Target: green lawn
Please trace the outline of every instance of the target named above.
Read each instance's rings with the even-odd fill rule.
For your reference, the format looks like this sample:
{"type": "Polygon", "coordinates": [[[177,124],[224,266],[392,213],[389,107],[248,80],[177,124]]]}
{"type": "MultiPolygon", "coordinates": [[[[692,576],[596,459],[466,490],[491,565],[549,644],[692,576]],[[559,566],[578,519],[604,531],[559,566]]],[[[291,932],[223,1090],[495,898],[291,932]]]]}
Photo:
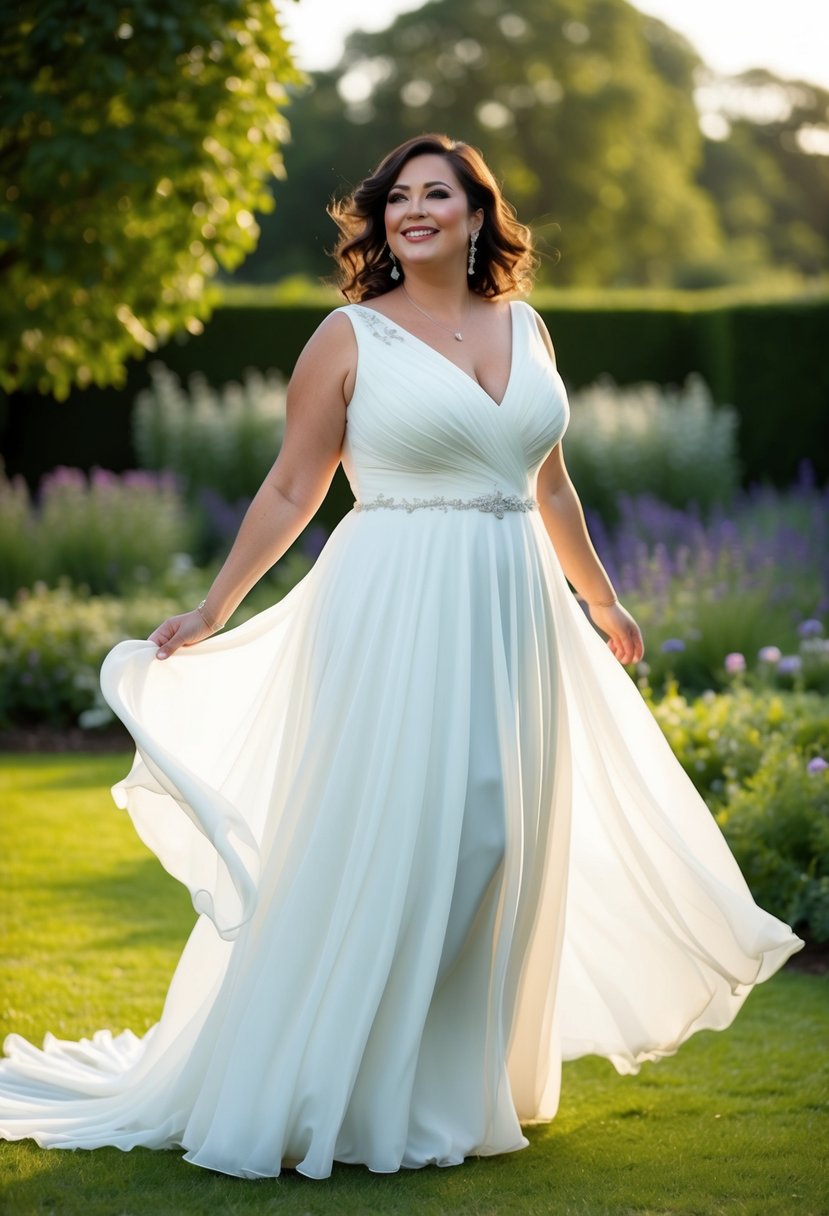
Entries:
{"type": "MultiPolygon", "coordinates": [[[[674,1058],[644,1068],[637,1078],[621,1078],[605,1060],[590,1058],[566,1065],[560,1114],[550,1125],[529,1130],[530,1149],[499,1158],[471,1161],[459,1168],[374,1176],[361,1168],[337,1166],[331,1180],[315,1182],[287,1173],[281,1179],[249,1183],[210,1174],[184,1163],[178,1154],[145,1151],[45,1152],[30,1143],[0,1144],[0,1211],[5,1215],[153,1216],[276,1213],[304,1216],[557,1214],[668,1216],[825,1216],[829,1211],[829,979],[789,968],[754,993],[729,1032],[697,1034],[674,1058]]],[[[0,757],[0,805],[4,846],[0,860],[0,1027],[39,1041],[46,1030],[74,1038],[103,1027],[145,1029],[157,1018],[167,982],[193,918],[187,896],[136,840],[127,818],[111,801],[108,787],[126,771],[129,756],[0,757]]]]}

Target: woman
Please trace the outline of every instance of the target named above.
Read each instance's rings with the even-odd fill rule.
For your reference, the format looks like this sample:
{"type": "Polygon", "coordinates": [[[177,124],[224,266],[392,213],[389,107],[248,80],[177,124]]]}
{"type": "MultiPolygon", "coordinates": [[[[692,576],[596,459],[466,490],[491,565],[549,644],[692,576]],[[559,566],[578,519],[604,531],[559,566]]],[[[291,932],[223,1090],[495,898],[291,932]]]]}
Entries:
{"type": "Polygon", "coordinates": [[[568,408],[548,334],[532,308],[513,297],[530,282],[531,246],[478,153],[443,136],[423,136],[398,147],[334,214],[343,234],[337,252],[347,304],[325,319],[299,358],[291,383],[283,449],[248,512],[226,562],[199,608],[163,622],[147,642],[122,642],[101,672],[105,695],[136,738],[136,763],[113,793],[167,868],[189,886],[199,918],[176,971],[160,1022],[141,1041],[128,1033],[38,1050],[13,1035],[0,1074],[0,1132],[54,1146],[182,1146],[193,1163],[244,1177],[274,1176],[286,1165],[322,1179],[337,1159],[385,1172],[525,1147],[521,1125],[555,1116],[562,1059],[601,1053],[622,1073],[671,1053],[696,1029],[727,1027],[754,984],[771,976],[802,943],[789,928],[757,907],[712,817],[677,763],[622,665],[642,657],[642,639],[593,550],[561,453],[568,408]],[[246,593],[311,520],[341,459],[357,500],[307,577],[282,601],[229,634],[217,633],[246,593]],[[602,641],[568,590],[565,577],[586,602],[602,641]]]}

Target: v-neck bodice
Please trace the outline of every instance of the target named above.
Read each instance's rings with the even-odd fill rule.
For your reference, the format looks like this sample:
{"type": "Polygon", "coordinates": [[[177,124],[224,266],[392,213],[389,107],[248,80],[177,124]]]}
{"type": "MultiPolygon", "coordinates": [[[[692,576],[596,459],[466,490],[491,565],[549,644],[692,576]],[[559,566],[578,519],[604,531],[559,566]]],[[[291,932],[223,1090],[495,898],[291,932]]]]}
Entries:
{"type": "Polygon", "coordinates": [[[464,369],[447,355],[416,335],[406,328],[401,326],[379,311],[362,304],[356,306],[378,317],[413,341],[422,345],[438,358],[444,360],[478,387],[483,395],[493,407],[501,409],[510,390],[515,363],[514,359],[515,349],[515,332],[514,309],[516,302],[510,301],[508,306],[510,317],[510,354],[506,385],[501,396],[501,400],[497,401],[484,387],[476,377],[464,369]]]}
{"type": "Polygon", "coordinates": [[[376,310],[357,303],[340,308],[352,322],[359,351],[355,387],[348,410],[342,462],[357,500],[385,496],[473,495],[498,491],[505,494],[532,495],[539,466],[565,430],[570,413],[564,387],[538,331],[532,309],[522,301],[510,302],[512,337],[509,377],[501,402],[496,402],[477,380],[447,356],[376,310]]]}

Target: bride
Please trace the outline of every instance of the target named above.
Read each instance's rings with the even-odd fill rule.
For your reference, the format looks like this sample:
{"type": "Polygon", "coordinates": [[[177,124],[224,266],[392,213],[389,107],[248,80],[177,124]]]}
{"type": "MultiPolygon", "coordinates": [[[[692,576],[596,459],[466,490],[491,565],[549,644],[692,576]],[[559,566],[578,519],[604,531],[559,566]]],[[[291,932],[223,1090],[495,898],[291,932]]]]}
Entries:
{"type": "Polygon", "coordinates": [[[198,917],[156,1025],[143,1038],[101,1030],[77,1044],[48,1038],[42,1050],[12,1034],[0,1070],[0,1134],[58,1148],[181,1147],[188,1162],[242,1177],[277,1176],[285,1166],[325,1179],[336,1159],[386,1172],[525,1148],[521,1125],[555,1117],[562,1061],[594,1052],[626,1074],[674,1052],[697,1029],[728,1027],[754,985],[769,978],[803,942],[756,904],[713,818],[673,755],[623,666],[642,658],[642,637],[593,550],[561,447],[570,411],[549,334],[526,301],[533,263],[530,242],[477,150],[432,134],[396,147],[334,213],[342,234],[336,253],[346,304],[327,317],[303,350],[290,382],[284,443],[204,601],[109,654],[101,671],[104,694],[136,740],[135,764],[112,792],[163,865],[189,888],[198,917]],[[250,588],[292,543],[317,510],[341,461],[356,498],[308,575],[280,602],[228,633],[223,626],[250,588]]]}

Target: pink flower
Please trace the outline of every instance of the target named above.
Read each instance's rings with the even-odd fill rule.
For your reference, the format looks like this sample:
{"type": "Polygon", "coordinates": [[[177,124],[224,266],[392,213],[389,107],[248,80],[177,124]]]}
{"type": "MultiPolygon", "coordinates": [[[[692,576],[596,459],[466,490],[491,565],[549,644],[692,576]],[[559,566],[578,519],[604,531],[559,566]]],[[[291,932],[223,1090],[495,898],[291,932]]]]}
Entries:
{"type": "Polygon", "coordinates": [[[829,763],[822,757],[818,756],[809,761],[807,765],[807,772],[811,775],[815,775],[829,769],[829,763]]]}
{"type": "Polygon", "coordinates": [[[725,656],[724,665],[725,669],[728,674],[733,675],[740,674],[746,670],[746,663],[745,656],[739,652],[732,652],[725,656]]]}
{"type": "Polygon", "coordinates": [[[759,660],[764,663],[775,664],[779,661],[782,656],[781,650],[775,646],[771,645],[761,648],[758,654],[759,660]]]}

